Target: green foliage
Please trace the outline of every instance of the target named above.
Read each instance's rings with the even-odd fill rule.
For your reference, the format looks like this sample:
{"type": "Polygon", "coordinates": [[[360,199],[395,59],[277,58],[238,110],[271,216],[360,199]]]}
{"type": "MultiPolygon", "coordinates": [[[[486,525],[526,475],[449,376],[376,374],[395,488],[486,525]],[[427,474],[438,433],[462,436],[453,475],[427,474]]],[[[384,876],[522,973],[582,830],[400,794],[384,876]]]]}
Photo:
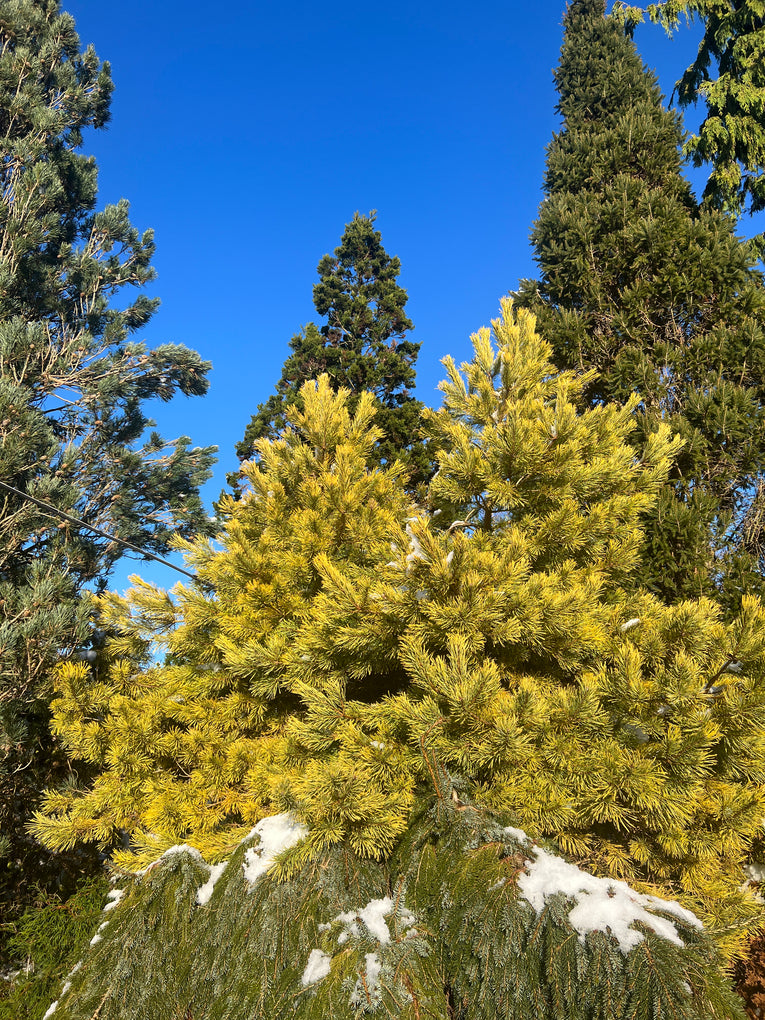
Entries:
{"type": "Polygon", "coordinates": [[[4,982],[6,988],[0,987],[0,1020],[41,1020],[61,986],[65,976],[79,960],[98,925],[108,886],[104,878],[93,878],[84,882],[64,903],[58,898],[49,899],[26,911],[20,919],[10,926],[12,932],[8,940],[8,950],[24,967],[14,979],[4,982]]]}
{"type": "MultiPolygon", "coordinates": [[[[696,166],[711,165],[711,172],[704,193],[705,203],[736,216],[745,211],[755,213],[765,209],[765,7],[761,0],[667,0],[647,6],[650,18],[671,33],[684,17],[689,24],[698,19],[704,27],[696,58],[675,86],[680,106],[685,107],[704,101],[706,113],[698,132],[685,142],[685,152],[696,166]]],[[[615,9],[634,23],[643,19],[642,9],[616,4],[615,9]]],[[[762,234],[755,240],[758,251],[763,254],[763,238],[762,234]]]]}
{"type": "Polygon", "coordinates": [[[211,871],[193,851],[179,848],[138,880],[127,883],[127,893],[100,934],[102,940],[86,952],[66,994],[57,995],[56,1018],[70,1020],[130,1020],[134,1017],[221,1020],[287,1016],[343,1020],[369,1015],[415,1020],[558,1020],[647,1020],[666,1015],[682,1020],[738,1020],[743,1011],[710,963],[716,956],[713,944],[690,920],[677,917],[676,905],[655,901],[639,930],[643,939],[624,953],[606,929],[581,935],[572,927],[571,911],[584,897],[553,896],[539,913],[524,896],[518,882],[537,851],[490,817],[445,806],[425,811],[420,803],[400,849],[387,863],[363,862],[342,848],[332,849],[282,883],[264,875],[251,886],[242,871],[248,855],[262,849],[254,833],[233,851],[206,904],[198,905],[198,893],[211,871]],[[659,926],[670,921],[683,945],[659,935],[659,926]],[[322,954],[325,971],[306,975],[308,960],[322,954]],[[376,900],[379,923],[369,917],[376,900]]]}
{"type": "MultiPolygon", "coordinates": [[[[208,367],[196,353],[170,343],[151,350],[131,338],[148,320],[158,303],[142,294],[125,301],[126,287],[140,289],[154,278],[152,233],[140,234],[130,225],[126,201],[96,212],[97,169],[94,159],[80,154],[84,130],[106,125],[112,88],[108,65],[100,63],[92,47],[82,51],[71,16],[60,11],[57,0],[8,0],[0,12],[0,479],[93,525],[151,551],[163,551],[174,533],[192,535],[209,528],[197,488],[209,475],[212,449],[192,449],[186,437],[168,443],[157,434],[141,408],[147,399],[204,394],[208,367]]],[[[52,861],[27,839],[23,827],[42,787],[59,781],[71,768],[48,730],[46,677],[61,657],[71,656],[90,636],[89,607],[81,598],[82,590],[102,586],[122,550],[118,544],[61,521],[6,489],[0,495],[0,825],[4,838],[0,886],[0,910],[21,911],[32,879],[26,864],[32,852],[34,879],[62,892],[84,866],[82,856],[52,861]]]]}
{"type": "Polygon", "coordinates": [[[556,371],[530,314],[506,302],[493,330],[475,336],[475,359],[460,371],[448,360],[444,408],[427,416],[440,464],[430,487],[431,513],[408,503],[399,468],[366,467],[375,439],[372,395],[364,394],[351,417],[345,392],[334,393],[326,377],[302,388],[304,409],[277,441],[259,443],[260,460],[245,467],[251,490],[240,502],[229,501],[222,551],[198,542],[189,548],[201,584],[167,594],[142,583],[125,598],[105,594],[100,603],[104,625],[115,637],[102,655],[94,682],[83,663],[58,669],[53,726],[73,758],[87,761],[100,772],[90,788],[49,793],[33,831],[49,848],[64,849],[84,840],[115,846],[114,861],[129,868],[146,865],[175,843],[187,842],[213,859],[224,857],[262,815],[289,811],[308,826],[308,837],[278,865],[284,876],[336,845],[368,858],[385,857],[406,832],[415,797],[427,790],[438,799],[511,812],[521,825],[605,874],[657,887],[700,911],[728,950],[761,914],[744,884],[743,861],[763,822],[765,768],[765,610],[752,598],[730,625],[707,599],[668,607],[633,583],[641,542],[640,524],[681,445],[662,424],[638,454],[631,445],[635,405],[579,406],[593,376],[556,371]],[[164,665],[148,664],[150,642],[160,640],[170,653],[164,665]]]}
{"type": "MultiPolygon", "coordinates": [[[[276,438],[285,425],[291,406],[301,407],[301,385],[326,373],[335,388],[344,387],[350,390],[352,411],[364,390],[373,392],[378,402],[377,426],[382,430],[375,448],[375,461],[386,465],[400,459],[407,467],[411,491],[428,479],[433,470],[432,455],[419,437],[421,403],[410,394],[415,382],[415,363],[420,345],[405,338],[414,327],[404,312],[408,294],[396,283],[400,270],[400,259],[389,256],[382,245],[380,232],[374,229],[375,212],[366,217],[355,213],[333,255],[324,255],[317,268],[320,278],[312,293],[317,312],[328,320],[320,329],[311,322],[288,343],[291,350],[274,393],[254,414],[236,451],[242,461],[255,455],[259,438],[276,438]]],[[[234,485],[236,475],[228,480],[234,485]]]]}
{"type": "Polygon", "coordinates": [[[765,566],[762,518],[755,495],[765,473],[765,291],[748,246],[736,238],[732,219],[697,204],[680,172],[681,127],[677,115],[663,108],[656,77],[643,67],[634,46],[615,19],[604,17],[604,0],[578,0],[568,7],[560,64],[555,74],[563,123],[548,149],[544,199],[532,236],[541,279],[523,282],[518,300],[536,313],[557,365],[597,370],[585,393],[590,401],[628,400],[637,388],[642,398],[637,413],[636,447],[663,420],[686,442],[645,525],[643,583],[667,600],[707,595],[720,598],[729,609],[737,607],[746,592],[762,592],[765,566]]]}

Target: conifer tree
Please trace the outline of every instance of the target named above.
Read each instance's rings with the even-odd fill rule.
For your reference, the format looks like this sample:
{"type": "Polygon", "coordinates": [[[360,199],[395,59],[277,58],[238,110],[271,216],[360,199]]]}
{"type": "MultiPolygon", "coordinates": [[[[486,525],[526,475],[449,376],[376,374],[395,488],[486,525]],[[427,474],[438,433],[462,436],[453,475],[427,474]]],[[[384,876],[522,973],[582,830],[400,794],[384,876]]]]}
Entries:
{"type": "Polygon", "coordinates": [[[108,64],[101,64],[92,48],[82,51],[71,16],[60,11],[57,0],[12,0],[0,10],[0,478],[14,490],[0,490],[0,913],[6,917],[23,906],[28,885],[66,882],[67,861],[42,856],[23,828],[41,788],[72,769],[48,731],[48,675],[59,659],[79,654],[91,638],[90,610],[82,592],[103,585],[123,547],[60,518],[25,498],[35,497],[114,536],[153,552],[163,551],[175,532],[192,535],[208,527],[197,487],[209,476],[212,449],[192,449],[187,438],[163,441],[141,408],[147,399],[204,394],[209,365],[185,347],[167,344],[151,350],[131,337],[150,317],[158,303],[141,294],[125,301],[126,289],[142,287],[154,278],[152,232],[139,233],[130,225],[126,201],[96,212],[97,168],[94,160],[80,153],[84,129],[106,125],[112,88],[108,64]]]}
{"type": "MultiPolygon", "coordinates": [[[[711,165],[711,173],[704,191],[704,201],[735,216],[745,212],[755,213],[765,209],[765,15],[761,0],[664,0],[647,6],[651,20],[659,22],[671,33],[684,17],[689,24],[697,19],[703,24],[703,33],[695,59],[676,84],[675,93],[681,107],[689,107],[701,101],[706,105],[706,114],[697,133],[685,142],[685,150],[696,166],[711,165]]],[[[613,9],[631,25],[643,20],[643,10],[618,3],[613,9]]],[[[761,257],[765,237],[761,234],[753,241],[761,257]]]]}
{"type": "Polygon", "coordinates": [[[422,404],[410,392],[415,382],[415,364],[420,345],[405,338],[414,327],[405,313],[406,291],[398,285],[400,259],[388,255],[382,244],[380,232],[374,229],[376,212],[364,216],[357,213],[345,229],[339,246],[321,259],[317,268],[320,279],[312,291],[317,314],[327,317],[321,328],[311,322],[288,343],[292,351],[285,363],[275,393],[256,410],[236,451],[241,462],[254,455],[259,438],[275,438],[285,425],[288,408],[299,402],[302,384],[326,372],[334,386],[350,389],[352,409],[364,390],[373,392],[379,403],[377,423],[382,432],[375,450],[380,463],[391,463],[398,458],[408,465],[411,489],[426,480],[433,467],[425,445],[417,438],[422,404]]]}
{"type": "Polygon", "coordinates": [[[604,0],[575,0],[566,12],[564,45],[555,78],[563,124],[549,146],[544,186],[546,194],[532,236],[541,279],[522,283],[519,300],[536,312],[557,364],[598,370],[585,395],[590,401],[624,400],[635,390],[640,391],[638,442],[662,419],[683,437],[685,444],[646,528],[644,581],[656,592],[669,599],[717,593],[735,607],[746,590],[762,591],[764,564],[755,493],[765,470],[765,291],[748,246],[736,238],[732,219],[698,205],[680,171],[681,126],[677,114],[664,109],[655,76],[643,67],[634,46],[615,19],[605,17],[604,0]]]}
{"type": "Polygon", "coordinates": [[[100,599],[103,626],[114,636],[99,659],[94,679],[85,663],[65,663],[57,670],[54,730],[74,758],[90,762],[100,774],[88,788],[51,792],[34,823],[34,834],[56,850],[89,840],[114,848],[114,861],[131,869],[149,864],[174,844],[187,842],[213,860],[226,854],[267,814],[291,812],[308,827],[307,837],[274,866],[283,876],[336,845],[361,858],[387,856],[406,831],[414,803],[434,802],[506,817],[596,870],[681,901],[704,916],[720,946],[731,951],[761,912],[744,884],[743,865],[765,817],[765,609],[752,597],[730,624],[708,599],[669,607],[633,584],[641,543],[640,524],[682,443],[661,423],[638,452],[634,445],[636,395],[625,403],[579,408],[594,375],[556,370],[527,310],[514,315],[508,299],[501,319],[475,337],[475,359],[460,370],[448,359],[443,409],[426,414],[440,464],[430,488],[431,514],[410,504],[398,468],[367,466],[377,436],[369,393],[350,415],[347,390],[333,393],[327,377],[302,387],[303,408],[278,440],[258,443],[259,460],[245,466],[251,492],[224,505],[228,520],[222,551],[197,541],[189,549],[201,584],[175,588],[173,596],[141,583],[126,599],[109,593],[100,599]],[[164,664],[150,662],[150,643],[164,641],[169,654],[164,664]]]}

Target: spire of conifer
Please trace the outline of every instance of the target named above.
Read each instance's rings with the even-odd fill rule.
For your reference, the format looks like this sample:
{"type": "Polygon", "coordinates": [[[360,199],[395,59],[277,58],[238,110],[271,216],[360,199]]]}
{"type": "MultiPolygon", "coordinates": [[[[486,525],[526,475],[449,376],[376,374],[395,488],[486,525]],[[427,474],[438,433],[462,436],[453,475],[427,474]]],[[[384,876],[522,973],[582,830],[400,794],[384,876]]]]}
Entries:
{"type": "Polygon", "coordinates": [[[522,283],[519,301],[534,310],[558,365],[598,371],[585,394],[592,401],[625,400],[638,391],[638,442],[661,420],[682,436],[686,443],[647,527],[643,581],[668,599],[715,593],[736,606],[745,590],[760,590],[763,580],[762,544],[752,532],[752,498],[765,470],[765,293],[749,247],[737,239],[731,219],[700,208],[680,171],[682,132],[678,114],[665,109],[655,75],[644,67],[631,40],[617,20],[606,16],[603,0],[578,0],[568,7],[560,62],[555,75],[562,124],[549,145],[544,185],[546,193],[532,235],[540,278],[522,283]]]}

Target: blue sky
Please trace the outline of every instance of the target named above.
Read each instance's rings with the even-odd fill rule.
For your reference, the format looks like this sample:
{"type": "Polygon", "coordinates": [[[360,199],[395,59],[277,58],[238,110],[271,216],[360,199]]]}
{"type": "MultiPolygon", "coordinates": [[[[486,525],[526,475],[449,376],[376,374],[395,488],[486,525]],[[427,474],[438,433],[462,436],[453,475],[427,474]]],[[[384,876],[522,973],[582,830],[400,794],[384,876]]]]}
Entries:
{"type": "MultiPolygon", "coordinates": [[[[315,315],[311,297],[318,260],[336,247],[353,212],[375,210],[386,250],[400,257],[414,339],[421,342],[416,395],[431,406],[439,404],[440,359],[450,353],[459,361],[470,357],[470,334],[497,314],[499,297],[535,272],[528,237],[540,199],[546,146],[557,123],[552,75],[561,45],[563,0],[538,0],[537,4],[392,1],[384,5],[230,0],[219,7],[194,0],[134,0],[129,6],[93,0],[61,0],[75,19],[80,38],[111,63],[115,89],[109,128],[86,135],[84,150],[96,156],[100,171],[99,206],[127,197],[134,227],[156,230],[158,279],[147,291],[163,303],[142,337],[149,343],[184,343],[214,363],[206,398],[180,398],[152,409],[164,436],[189,435],[195,445],[219,445],[216,476],[204,489],[209,502],[217,496],[237,461],[233,450],[258,403],[267,399],[279,377],[290,337],[315,315]]],[[[694,31],[683,30],[671,42],[657,26],[645,26],[635,36],[644,60],[657,71],[666,94],[694,54],[694,31]]],[[[121,591],[132,572],[166,586],[180,577],[157,565],[124,561],[111,585],[121,591]]]]}

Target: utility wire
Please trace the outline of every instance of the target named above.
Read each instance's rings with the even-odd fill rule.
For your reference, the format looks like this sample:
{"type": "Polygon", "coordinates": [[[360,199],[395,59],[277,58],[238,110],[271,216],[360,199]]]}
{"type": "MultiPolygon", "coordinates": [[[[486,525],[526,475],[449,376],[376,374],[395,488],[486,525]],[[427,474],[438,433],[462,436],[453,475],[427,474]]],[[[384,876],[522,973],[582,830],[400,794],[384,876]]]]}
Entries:
{"type": "Polygon", "coordinates": [[[135,552],[139,553],[142,557],[156,561],[196,581],[201,581],[196,575],[170,562],[127,541],[117,537],[66,513],[48,503],[18,489],[0,480],[0,487],[9,491],[20,497],[33,503],[57,517],[89,530],[104,538],[117,543],[135,552]]]}

